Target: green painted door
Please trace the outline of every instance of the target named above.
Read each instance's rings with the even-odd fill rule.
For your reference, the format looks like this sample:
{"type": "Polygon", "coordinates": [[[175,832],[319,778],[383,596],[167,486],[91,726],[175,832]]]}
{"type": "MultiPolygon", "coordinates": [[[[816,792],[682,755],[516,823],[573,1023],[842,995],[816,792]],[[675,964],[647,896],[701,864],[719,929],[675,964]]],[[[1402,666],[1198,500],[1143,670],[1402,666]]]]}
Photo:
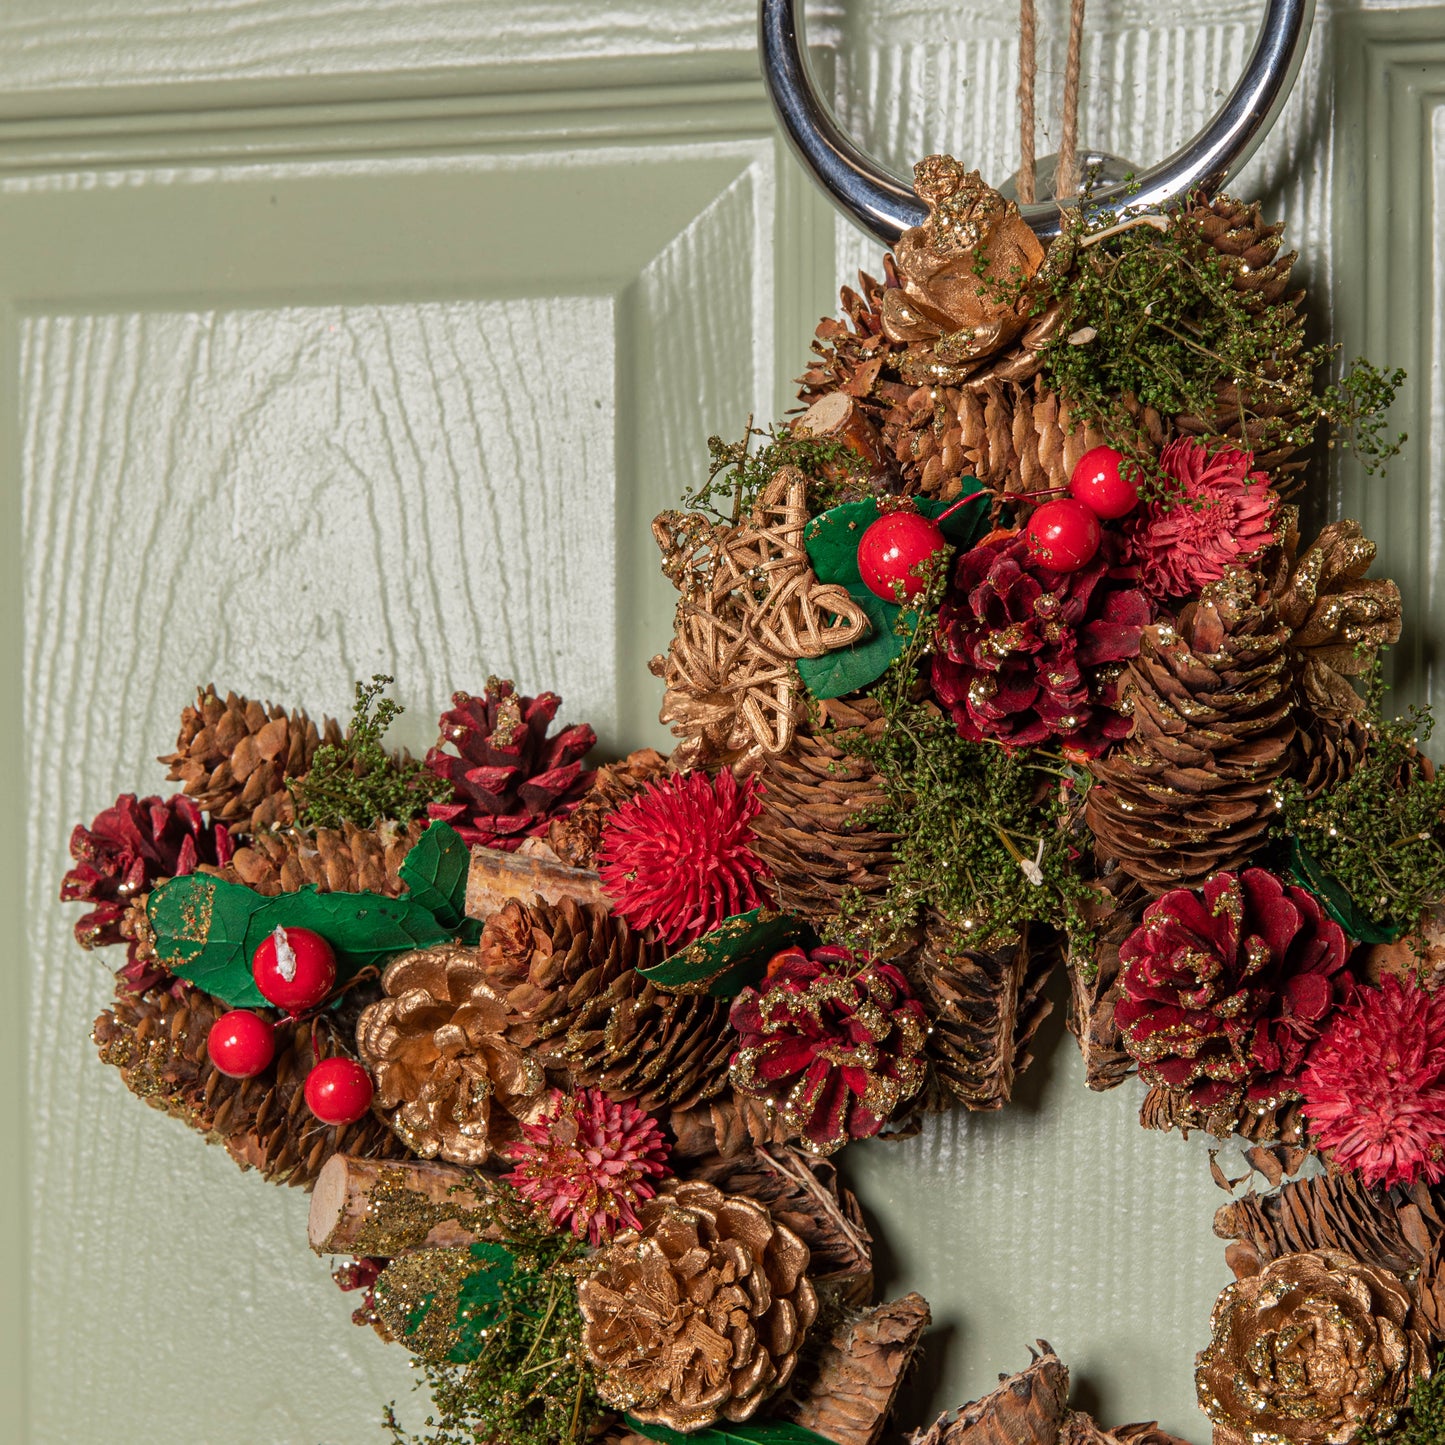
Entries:
{"type": "MultiPolygon", "coordinates": [[[[25,819],[2,838],[16,931],[0,1040],[11,1164],[2,1180],[7,1301],[0,1355],[36,1443],[342,1445],[378,1439],[381,1405],[411,1391],[404,1355],[349,1324],[350,1304],[304,1247],[305,1199],[239,1175],[228,1158],[127,1096],[86,1040],[109,981],[52,903],[71,823],[145,782],[198,681],[341,713],[354,678],[391,671],[409,708],[401,740],[421,747],[447,692],[496,672],[560,691],[611,747],[659,739],[647,658],[665,636],[670,606],[646,523],[702,466],[707,436],[780,411],[837,280],[878,254],[816,199],[775,140],[753,60],[751,0],[193,0],[12,0],[0,13],[0,412],[9,525],[3,530],[12,706],[2,713],[12,801],[25,819]]],[[[1133,1089],[1087,1095],[1070,1042],[1055,1028],[1015,1108],[944,1121],[907,1144],[864,1149],[850,1168],[883,1242],[883,1286],[928,1292],[940,1323],[906,1421],[980,1393],[1041,1334],[1062,1352],[1110,1421],[1153,1417],[1199,1441],[1189,1368],[1224,1270],[1203,1146],[1140,1132],[1133,1089]]],[[[1437,422],[1434,173],[1445,16],[1433,9],[1349,11],[1325,3],[1299,96],[1252,172],[1290,220],[1322,308],[1338,308],[1348,346],[1412,367],[1410,458],[1388,496],[1346,474],[1340,486],[1439,639],[1442,486],[1430,430],[1437,422]]],[[[949,148],[1000,181],[1014,166],[1012,21],[1002,0],[854,0],[815,7],[814,31],[852,129],[900,171],[929,148],[949,148]]],[[[1098,0],[1087,50],[1085,141],[1149,162],[1200,124],[1243,61],[1259,0],[1098,0]]],[[[1416,695],[1439,686],[1424,625],[1402,653],[1416,695]]],[[[1060,34],[1058,6],[1041,5],[1046,35],[1060,34]]]]}

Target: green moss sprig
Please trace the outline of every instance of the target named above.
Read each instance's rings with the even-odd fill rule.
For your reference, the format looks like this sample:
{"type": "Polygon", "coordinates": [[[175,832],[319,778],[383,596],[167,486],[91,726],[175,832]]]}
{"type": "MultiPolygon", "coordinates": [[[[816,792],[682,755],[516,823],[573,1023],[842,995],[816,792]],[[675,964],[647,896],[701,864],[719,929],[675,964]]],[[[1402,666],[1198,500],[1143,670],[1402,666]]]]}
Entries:
{"type": "Polygon", "coordinates": [[[298,827],[338,829],[348,822],[367,829],[383,818],[404,823],[424,813],[429,802],[443,801],[452,795],[451,784],[430,772],[423,763],[387,752],[381,743],[387,730],[404,709],[394,700],[381,695],[394,678],[377,673],[369,684],[356,683],[353,715],[343,743],[319,747],[307,775],[289,783],[296,801],[298,827]]]}
{"type": "Polygon", "coordinates": [[[1357,359],[1340,380],[1316,393],[1315,375],[1337,355],[1337,346],[1304,346],[1304,318],[1288,305],[1271,306],[1256,315],[1233,285],[1228,264],[1209,243],[1198,220],[1177,214],[1165,228],[1139,224],[1095,242],[1105,231],[1074,210],[1058,245],[1072,264],[1051,267],[1037,306],[1058,302],[1065,306],[1065,323],[1044,351],[1045,374],[1080,419],[1099,428],[1132,462],[1146,495],[1164,495],[1169,490],[1122,399],[1125,395],[1165,416],[1210,414],[1218,405],[1222,387],[1234,389],[1242,432],[1256,452],[1309,446],[1320,423],[1328,423],[1361,457],[1367,472],[1378,472],[1406,439],[1388,440],[1383,419],[1405,376],[1357,359]]]}
{"type": "Polygon", "coordinates": [[[489,1211],[513,1258],[513,1266],[498,1287],[499,1300],[486,1312],[485,1328],[462,1331],[476,1355],[463,1364],[419,1362],[433,1403],[424,1425],[432,1433],[421,1437],[405,1432],[392,1406],[385,1411],[384,1423],[396,1445],[474,1445],[478,1441],[506,1441],[510,1445],[578,1445],[594,1436],[596,1423],[605,1412],[582,1344],[583,1324],[577,1300],[576,1270],[586,1251],[569,1233],[552,1229],[544,1217],[525,1207],[506,1186],[500,1186],[489,1211]]]}
{"type": "Polygon", "coordinates": [[[932,647],[935,613],[945,578],[940,567],[922,595],[922,615],[904,650],[870,692],[882,708],[884,725],[873,738],[853,731],[840,734],[839,745],[873,763],[886,802],[861,814],[858,822],[898,835],[888,889],[880,899],[856,893],[844,899],[836,931],[841,938],[876,949],[890,945],[919,923],[926,907],[940,914],[969,947],[984,948],[1002,941],[1033,921],[1063,927],[1082,940],[1092,932],[1084,910],[1095,895],[1077,868],[1063,821],[1074,778],[1061,756],[1036,751],[1010,753],[997,744],[969,742],[960,737],[952,720],[920,693],[919,674],[932,647]]]}
{"type": "Polygon", "coordinates": [[[1437,1369],[1429,1378],[1419,1381],[1412,1389],[1406,1410],[1392,1427],[1380,1433],[1367,1426],[1361,1428],[1356,1438],[1360,1445],[1445,1445],[1445,1370],[1437,1369]]]}
{"type": "Polygon", "coordinates": [[[1445,777],[1435,775],[1420,752],[1431,733],[1434,721],[1427,709],[1413,708],[1408,718],[1387,721],[1378,713],[1378,682],[1368,726],[1370,741],[1363,757],[1345,781],[1312,800],[1296,781],[1283,782],[1276,791],[1278,820],[1272,832],[1279,839],[1294,839],[1351,897],[1355,907],[1377,924],[1413,927],[1427,908],[1445,899],[1445,777]]]}
{"type": "Polygon", "coordinates": [[[808,478],[810,511],[816,513],[866,492],[867,464],[842,441],[794,436],[786,426],[770,425],[766,430],[755,428],[751,418],[741,439],[730,443],[715,435],[708,439],[710,461],[707,478],[695,489],[684,494],[683,505],[734,524],[747,516],[774,475],[782,466],[795,466],[808,478]]]}

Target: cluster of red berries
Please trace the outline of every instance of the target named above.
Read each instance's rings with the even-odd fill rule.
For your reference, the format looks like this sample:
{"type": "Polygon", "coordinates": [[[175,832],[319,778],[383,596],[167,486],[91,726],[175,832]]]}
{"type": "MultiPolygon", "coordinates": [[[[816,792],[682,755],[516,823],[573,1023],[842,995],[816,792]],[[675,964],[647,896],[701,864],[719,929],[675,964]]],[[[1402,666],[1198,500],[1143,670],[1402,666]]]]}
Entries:
{"type": "MultiPolygon", "coordinates": [[[[253,953],[252,973],[257,989],[267,1001],[286,1012],[293,1019],[323,1003],[333,990],[336,977],[335,953],[325,939],[310,929],[278,927],[253,953]]],[[[274,1024],[251,1010],[237,1009],[221,1015],[212,1026],[207,1041],[208,1056],[219,1071],[233,1078],[252,1078],[271,1066],[276,1050],[274,1024]]],[[[306,1077],[303,1094],[312,1113],[325,1125],[345,1125],[360,1119],[372,1105],[373,1085],[367,1071],[352,1059],[333,1057],[317,1061],[306,1077]]]]}

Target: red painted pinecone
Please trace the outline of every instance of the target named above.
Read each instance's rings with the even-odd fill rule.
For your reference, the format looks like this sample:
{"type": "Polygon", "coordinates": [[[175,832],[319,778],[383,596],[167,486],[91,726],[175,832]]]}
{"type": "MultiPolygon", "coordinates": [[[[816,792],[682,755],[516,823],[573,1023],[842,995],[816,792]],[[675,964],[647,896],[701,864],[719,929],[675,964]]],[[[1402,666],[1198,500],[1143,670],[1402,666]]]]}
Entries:
{"type": "Polygon", "coordinates": [[[586,793],[594,775],[583,770],[581,760],[597,741],[593,729],[586,724],[570,725],[551,738],[547,734],[562,699],[550,691],[531,698],[517,694],[513,682],[489,677],[483,696],[454,693],[452,709],[441,716],[439,742],[426,754],[426,767],[455,787],[455,801],[428,805],[429,816],[450,823],[467,843],[514,852],[526,837],[545,833],[553,820],[568,815],[586,793]]]}
{"type": "Polygon", "coordinates": [[[957,559],[939,615],[939,633],[932,674],[934,692],[951,714],[961,736],[974,741],[993,739],[1012,749],[1057,740],[1093,757],[1130,731],[1130,721],[1114,707],[1118,666],[1138,653],[1140,635],[1153,614],[1147,599],[1132,581],[1115,576],[1111,569],[1113,538],[1108,535],[1094,562],[1074,573],[1050,572],[1031,560],[1023,533],[999,533],[957,559]]]}
{"type": "Polygon", "coordinates": [[[87,949],[129,941],[129,964],[122,974],[129,986],[140,992],[167,977],[163,971],[139,957],[138,940],[128,937],[121,927],[128,909],[163,879],[191,874],[201,864],[227,864],[233,849],[227,828],[203,822],[201,810],[193,800],[179,794],[165,801],[156,795],[138,800],[134,794],[124,794],[86,826],[78,824],[71,835],[70,852],[75,864],[65,875],[60,892],[61,901],[89,903],[91,908],[75,925],[76,940],[87,949]]]}
{"type": "Polygon", "coordinates": [[[1295,1085],[1309,1047],[1352,981],[1346,970],[1347,944],[1342,928],[1326,917],[1316,897],[1262,869],[1252,868],[1237,876],[1220,872],[1198,892],[1180,888],[1167,893],[1145,910],[1142,923],[1119,948],[1123,970],[1115,1020],[1145,1082],[1187,1095],[1189,1106],[1201,1112],[1234,1108],[1243,1098],[1258,1107],[1299,1091],[1295,1085]]]}
{"type": "Polygon", "coordinates": [[[772,1099],[811,1148],[828,1155],[852,1139],[871,1137],[923,1086],[926,1069],[923,1055],[926,1027],[925,1013],[898,968],[830,945],[807,952],[795,947],[776,955],[759,987],[743,989],[731,1006],[730,1021],[741,1045],[732,1065],[733,1084],[743,1092],[772,1099]]]}

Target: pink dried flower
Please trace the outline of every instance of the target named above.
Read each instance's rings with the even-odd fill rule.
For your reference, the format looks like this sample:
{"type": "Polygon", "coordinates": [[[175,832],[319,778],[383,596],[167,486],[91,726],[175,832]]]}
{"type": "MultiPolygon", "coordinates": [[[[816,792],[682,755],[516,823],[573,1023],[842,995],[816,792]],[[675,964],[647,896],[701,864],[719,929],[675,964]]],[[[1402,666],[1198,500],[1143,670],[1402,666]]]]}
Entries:
{"type": "Polygon", "coordinates": [[[1159,598],[1188,596],[1223,576],[1228,568],[1248,562],[1274,541],[1274,522],[1279,499],[1264,472],[1252,471],[1253,454],[1226,447],[1213,452],[1192,437],[1180,437],[1165,447],[1159,459],[1161,467],[1178,485],[1168,498],[1143,505],[1128,522],[1129,537],[1144,589],[1159,598]]]}
{"type": "Polygon", "coordinates": [[[634,1206],[656,1195],[655,1181],[670,1173],[666,1163],[670,1148],[657,1121],[630,1101],[612,1102],[598,1089],[585,1088],[570,1096],[554,1090],[546,1111],[537,1122],[522,1125],[524,1139],[508,1151],[516,1167],[505,1177],[523,1198],[547,1214],[554,1226],[569,1226],[575,1235],[597,1247],[622,1227],[641,1228],[634,1206]]]}
{"type": "Polygon", "coordinates": [[[655,928],[660,941],[668,947],[689,943],[733,915],[748,911],[768,901],[764,884],[771,874],[752,849],[752,820],[761,810],[756,780],[750,777],[740,785],[726,768],[715,779],[702,772],[673,776],[651,784],[607,816],[598,853],[598,866],[604,890],[619,915],[636,930],[655,928]]]}
{"type": "Polygon", "coordinates": [[[1307,1119],[1320,1147],[1328,1151],[1337,1166],[1358,1171],[1367,1185],[1410,1185],[1422,1178],[1432,1185],[1445,1177],[1445,994],[1430,994],[1418,985],[1386,974],[1379,988],[1361,989],[1350,1003],[1340,1008],[1309,1056],[1300,1083],[1307,1119]]]}

